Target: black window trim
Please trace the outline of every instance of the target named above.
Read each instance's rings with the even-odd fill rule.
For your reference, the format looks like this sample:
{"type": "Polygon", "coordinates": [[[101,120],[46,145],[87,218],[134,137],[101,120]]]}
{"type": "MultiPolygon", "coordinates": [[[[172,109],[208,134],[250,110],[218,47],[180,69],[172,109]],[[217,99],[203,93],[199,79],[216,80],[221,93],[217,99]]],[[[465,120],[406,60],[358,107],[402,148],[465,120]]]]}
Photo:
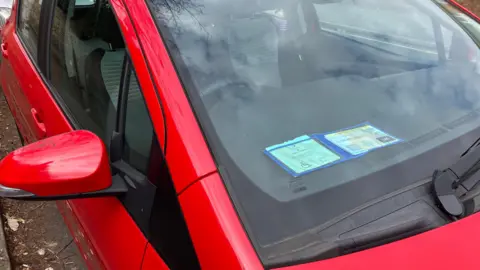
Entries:
{"type": "MultiPolygon", "coordinates": [[[[135,191],[147,188],[145,192],[141,193],[131,202],[126,203],[120,197],[120,200],[150,243],[165,262],[172,269],[199,269],[199,265],[188,230],[168,168],[164,151],[159,144],[159,137],[153,128],[152,142],[148,159],[148,170],[147,175],[139,171],[122,159],[125,144],[125,133],[128,95],[131,77],[137,74],[129,53],[127,52],[124,57],[117,109],[116,124],[111,144],[112,168],[121,170],[127,183],[135,185],[135,191]],[[161,160],[152,164],[154,148],[160,152],[161,160]],[[159,225],[183,232],[176,234],[160,229],[159,225]],[[170,219],[166,219],[158,211],[165,211],[166,207],[169,215],[170,219]],[[151,179],[150,170],[160,171],[158,175],[151,179]],[[158,181],[157,177],[165,177],[168,181],[158,181]],[[163,222],[167,220],[171,222],[163,222]]],[[[140,82],[139,83],[141,96],[148,111],[140,82]]],[[[153,124],[149,113],[149,122],[153,124]]]]}
{"type": "MultiPolygon", "coordinates": [[[[45,31],[40,31],[38,45],[37,47],[38,55],[43,54],[41,61],[37,64],[30,55],[31,60],[36,64],[37,72],[41,76],[43,81],[66,117],[73,129],[78,130],[83,128],[78,122],[66,103],[55,88],[51,81],[51,67],[50,63],[51,55],[51,35],[54,17],[55,8],[59,0],[54,0],[52,1],[42,1],[40,20],[40,25],[44,25],[41,29],[45,31]]],[[[128,48],[126,48],[125,58],[129,61],[124,61],[124,69],[122,69],[121,83],[119,87],[119,94],[118,105],[121,105],[121,98],[128,97],[129,77],[125,81],[125,76],[132,74],[133,75],[132,71],[135,72],[128,48]]],[[[117,124],[119,124],[118,119],[119,115],[125,116],[126,112],[119,107],[116,118],[117,124]]],[[[129,165],[127,166],[130,167],[133,174],[144,175],[129,165]]],[[[114,14],[118,24],[119,23],[116,14],[114,14]]],[[[141,90],[142,99],[145,100],[142,92],[141,90]]],[[[124,127],[124,123],[120,126],[124,127]]],[[[122,33],[122,38],[124,38],[122,33]]]]}
{"type": "MultiPolygon", "coordinates": [[[[180,258],[171,258],[172,254],[176,254],[175,250],[165,251],[161,243],[164,243],[164,236],[154,225],[156,220],[164,218],[156,211],[157,201],[161,201],[164,196],[158,192],[158,188],[153,195],[151,208],[143,226],[138,222],[128,210],[121,197],[120,199],[126,210],[143,233],[149,242],[169,266],[188,265],[190,269],[198,269],[199,265],[193,245],[178,199],[171,177],[169,181],[171,190],[166,192],[175,198],[176,202],[171,201],[178,208],[176,211],[181,217],[174,226],[183,231],[180,235],[173,236],[180,236],[182,240],[176,238],[170,239],[171,243],[179,243],[185,245],[180,248],[183,252],[179,254],[180,258]]],[[[27,53],[37,72],[50,93],[62,111],[72,128],[76,130],[82,128],[72,113],[63,99],[50,81],[51,75],[51,34],[54,17],[55,9],[58,0],[42,1],[40,20],[40,24],[44,31],[40,31],[37,47],[37,59],[34,59],[32,55],[28,50],[20,35],[18,35],[23,47],[27,53]]],[[[128,95],[128,90],[124,91],[129,85],[130,76],[134,76],[132,71],[136,73],[127,45],[126,50],[123,73],[122,73],[118,103],[117,119],[115,125],[116,130],[124,130],[126,112],[119,107],[127,107],[122,103],[128,95]]],[[[168,166],[166,162],[167,136],[167,130],[166,121],[164,121],[164,144],[162,148],[159,144],[160,139],[154,129],[152,140],[153,142],[152,147],[158,146],[163,158],[162,162],[158,165],[168,172],[168,166]]],[[[120,166],[124,170],[134,173],[136,172],[138,177],[146,177],[121,159],[122,150],[119,150],[120,162],[115,165],[112,164],[112,169],[120,166]]],[[[165,118],[165,114],[163,105],[160,99],[158,91],[155,91],[156,96],[160,103],[163,118],[165,118]]],[[[147,67],[150,79],[153,81],[153,77],[148,60],[146,60],[147,67]]],[[[20,10],[20,2],[25,0],[18,0],[17,18],[19,18],[20,10]]],[[[138,82],[143,100],[145,100],[140,82],[138,82]]],[[[16,34],[19,27],[19,20],[16,21],[16,34]]],[[[140,39],[135,28],[135,38],[140,39]]],[[[115,18],[119,24],[117,15],[114,11],[115,18]]],[[[121,31],[123,40],[125,40],[123,31],[121,31]]],[[[140,44],[142,53],[145,49],[140,44]]],[[[150,183],[156,186],[154,182],[148,181],[150,183]]],[[[150,117],[151,124],[153,127],[153,122],[150,117]]],[[[123,137],[121,141],[123,145],[123,137]]],[[[148,112],[148,107],[145,103],[148,112]]]]}
{"type": "MultiPolygon", "coordinates": [[[[55,11],[56,6],[59,0],[42,1],[40,20],[41,29],[37,49],[38,58],[37,71],[41,76],[43,81],[59,106],[74,130],[78,130],[83,128],[75,118],[74,114],[70,110],[65,102],[51,81],[51,66],[50,62],[51,56],[51,35],[55,11]],[[39,57],[41,53],[43,57],[39,57]]],[[[134,72],[133,63],[129,60],[124,61],[124,69],[122,69],[121,82],[119,89],[119,106],[121,102],[120,98],[124,97],[128,97],[129,77],[126,80],[126,75],[130,75],[134,72]]],[[[145,209],[138,208],[139,213],[131,213],[127,208],[135,208],[135,206],[127,207],[121,198],[119,199],[130,214],[135,222],[146,236],[148,236],[148,223],[150,216],[141,218],[141,220],[138,220],[138,215],[142,215],[145,209]]],[[[120,159],[118,163],[111,162],[111,168],[126,172],[131,176],[135,175],[137,179],[145,176],[140,172],[125,162],[120,159]]],[[[117,111],[116,120],[118,125],[118,115],[125,115],[124,109],[119,107],[117,111]]],[[[128,48],[126,48],[125,60],[130,58],[128,48]]],[[[111,144],[114,140],[115,134],[112,134],[111,144]]],[[[115,16],[118,24],[118,18],[115,16]]],[[[119,153],[123,152],[121,148],[119,153]]],[[[141,92],[143,100],[143,92],[141,92]]]]}
{"type": "Polygon", "coordinates": [[[37,54],[38,63],[41,71],[44,75],[47,80],[50,80],[51,76],[50,63],[50,53],[51,35],[53,23],[53,18],[55,6],[52,3],[56,4],[58,0],[50,1],[48,5],[44,3],[48,1],[42,1],[42,3],[39,26],[39,36],[37,54]]]}
{"type": "Polygon", "coordinates": [[[53,22],[54,8],[58,0],[48,1],[42,1],[41,5],[40,22],[45,21],[49,26],[49,28],[39,33],[37,45],[37,59],[34,58],[32,54],[28,49],[22,37],[19,33],[19,28],[21,8],[21,2],[26,0],[17,0],[17,12],[15,15],[17,18],[15,28],[15,33],[34,67],[37,74],[41,77],[42,81],[62,111],[70,125],[74,129],[82,129],[59,94],[54,88],[46,74],[50,76],[50,70],[46,71],[45,68],[50,68],[50,59],[51,27],[53,22]],[[40,63],[38,57],[42,54],[46,55],[40,59],[42,59],[42,63],[40,63]]]}
{"type": "MultiPolygon", "coordinates": [[[[151,182],[145,174],[139,171],[123,159],[125,148],[125,132],[128,96],[130,88],[130,79],[134,74],[133,64],[127,51],[124,57],[122,71],[119,88],[119,95],[116,115],[115,118],[116,124],[111,137],[109,152],[113,171],[118,171],[132,190],[132,192],[138,192],[145,188],[145,191],[140,193],[140,197],[144,200],[134,200],[130,202],[124,200],[124,198],[119,198],[123,205],[133,218],[135,222],[147,237],[149,234],[149,224],[156,190],[156,186],[151,182]],[[155,191],[152,195],[150,191],[155,191]]],[[[152,142],[157,136],[153,130],[152,142]]],[[[149,117],[149,121],[154,125],[149,117]]],[[[141,93],[143,101],[143,93],[141,93]]],[[[128,197],[127,193],[124,197],[128,197]]]]}
{"type": "MultiPolygon", "coordinates": [[[[74,116],[61,96],[52,84],[51,79],[50,61],[51,57],[51,34],[54,17],[55,9],[58,0],[54,0],[52,1],[42,1],[41,7],[39,36],[37,44],[37,61],[32,55],[23,42],[21,35],[18,35],[22,45],[35,67],[37,74],[39,74],[50,93],[54,98],[55,102],[58,104],[72,128],[72,129],[77,130],[82,129],[82,128],[74,116]]],[[[125,162],[122,162],[121,168],[135,174],[143,175],[125,162]],[[129,165],[125,168],[125,165],[129,165]]],[[[138,222],[131,216],[146,236],[148,235],[145,226],[141,226],[140,223],[147,224],[150,217],[146,218],[143,222],[138,222]]],[[[120,90],[128,95],[128,91],[124,91],[126,87],[128,89],[129,84],[124,85],[125,72],[124,74],[122,74],[120,90]]],[[[19,18],[21,6],[20,7],[20,2],[25,0],[18,0],[17,18],[19,18]]],[[[122,73],[126,71],[129,75],[133,69],[133,64],[128,67],[131,70],[122,70],[122,73]]],[[[126,58],[130,59],[128,50],[126,47],[126,58]]],[[[126,97],[119,92],[119,104],[120,102],[120,97],[126,97]]],[[[19,26],[19,21],[17,19],[16,32],[19,26]]],[[[118,113],[122,110],[118,110],[116,122],[118,122],[118,113]]]]}
{"type": "MultiPolygon", "coordinates": [[[[247,181],[248,177],[240,169],[223,146],[219,137],[216,133],[213,123],[210,119],[206,108],[198,92],[192,91],[195,87],[192,76],[187,68],[179,51],[169,48],[168,44],[169,40],[173,38],[172,33],[167,28],[154,18],[154,9],[151,4],[151,0],[145,2],[155,23],[158,33],[162,40],[181,85],[188,100],[201,131],[204,137],[209,151],[213,159],[236,214],[240,221],[241,225],[245,232],[247,237],[254,248],[254,252],[260,260],[264,268],[269,266],[262,260],[260,244],[254,236],[253,231],[246,221],[247,216],[240,199],[235,192],[233,186],[233,180],[238,181],[247,181]]],[[[179,195],[185,190],[184,188],[179,195]]]]}
{"type": "MultiPolygon", "coordinates": [[[[170,181],[167,182],[168,187],[158,188],[155,194],[154,203],[149,222],[150,228],[150,233],[146,236],[149,242],[171,269],[200,269],[199,263],[185,219],[178,198],[179,194],[176,191],[171,178],[166,160],[168,141],[166,121],[163,121],[164,135],[164,143],[163,147],[159,146],[163,160],[159,165],[169,177],[170,181]],[[168,196],[173,196],[174,199],[167,200],[177,208],[175,212],[170,208],[168,212],[177,214],[176,218],[179,218],[178,223],[174,225],[177,230],[184,231],[178,235],[173,236],[178,237],[173,239],[165,239],[166,235],[161,235],[163,231],[155,226],[157,219],[164,219],[159,212],[158,202],[168,196]],[[169,240],[175,247],[171,247],[169,252],[164,250],[164,245],[169,245],[169,240]],[[181,244],[179,252],[175,252],[179,243],[181,244]],[[178,254],[179,258],[172,258],[170,252],[173,252],[173,257],[178,254]]],[[[166,118],[164,106],[160,98],[157,86],[154,84],[156,98],[160,103],[161,112],[164,120],[166,118]]],[[[153,76],[149,60],[145,58],[148,74],[151,81],[154,82],[153,76]]],[[[135,39],[140,40],[138,32],[134,25],[135,39]]],[[[145,49],[140,41],[140,49],[145,55],[145,49]]],[[[153,141],[159,144],[159,138],[155,131],[154,135],[158,139],[153,141]]],[[[126,9],[129,18],[132,18],[130,11],[126,9]]],[[[137,75],[135,68],[132,62],[133,70],[137,75]]],[[[167,235],[173,235],[172,233],[167,232],[167,235]]],[[[118,22],[117,14],[115,16],[118,22]]],[[[142,98],[144,96],[141,90],[142,98]]],[[[123,94],[120,92],[119,97],[123,94]]]]}
{"type": "Polygon", "coordinates": [[[46,34],[42,32],[40,30],[41,25],[42,17],[47,16],[44,11],[50,2],[46,1],[42,1],[41,6],[39,22],[39,34],[37,42],[37,59],[34,58],[31,51],[27,47],[22,35],[20,33],[20,21],[21,17],[22,1],[26,0],[17,0],[17,10],[15,16],[16,16],[15,33],[19,40],[23,48],[27,54],[30,60],[34,66],[38,74],[40,74],[45,83],[44,70],[41,69],[41,65],[39,64],[38,57],[42,52],[40,44],[43,37],[46,34]]]}
{"type": "MultiPolygon", "coordinates": [[[[200,96],[197,91],[192,91],[189,89],[195,89],[192,76],[184,63],[179,51],[171,48],[167,45],[172,37],[170,30],[154,18],[155,24],[170,57],[174,68],[193,111],[197,121],[206,140],[206,142],[226,189],[235,211],[245,232],[253,247],[254,251],[264,267],[269,268],[284,267],[292,264],[276,264],[274,260],[270,260],[262,249],[263,248],[256,239],[252,229],[246,221],[248,220],[240,199],[236,194],[232,183],[235,181],[246,181],[247,177],[240,169],[229,155],[225,148],[221,145],[219,136],[216,133],[212,122],[209,117],[205,106],[200,96]]],[[[153,17],[155,13],[150,1],[146,1],[147,5],[153,17]]],[[[313,260],[300,260],[293,263],[297,264],[309,262],[313,260]]],[[[445,0],[451,4],[451,0],[445,0]]],[[[470,17],[468,13],[462,12],[470,17]]],[[[477,19],[473,19],[480,23],[477,19]]]]}

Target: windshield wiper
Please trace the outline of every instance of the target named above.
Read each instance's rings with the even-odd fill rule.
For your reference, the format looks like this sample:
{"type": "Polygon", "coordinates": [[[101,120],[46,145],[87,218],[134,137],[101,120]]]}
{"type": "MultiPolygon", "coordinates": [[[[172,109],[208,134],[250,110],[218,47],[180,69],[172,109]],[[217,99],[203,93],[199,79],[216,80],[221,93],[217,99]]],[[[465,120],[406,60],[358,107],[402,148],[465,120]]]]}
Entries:
{"type": "Polygon", "coordinates": [[[441,209],[453,218],[460,218],[465,216],[465,205],[460,199],[472,190],[473,190],[480,181],[480,147],[475,145],[479,142],[475,142],[468,150],[464,152],[459,160],[454,164],[448,168],[442,171],[435,171],[432,177],[434,195],[441,209]]]}

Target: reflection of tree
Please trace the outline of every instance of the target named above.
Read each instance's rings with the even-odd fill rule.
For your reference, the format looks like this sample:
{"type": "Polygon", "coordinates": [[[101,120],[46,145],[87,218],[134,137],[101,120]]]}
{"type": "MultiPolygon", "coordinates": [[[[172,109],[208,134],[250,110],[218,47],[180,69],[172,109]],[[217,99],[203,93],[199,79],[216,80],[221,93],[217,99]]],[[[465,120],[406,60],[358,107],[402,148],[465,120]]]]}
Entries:
{"type": "Polygon", "coordinates": [[[193,2],[197,0],[150,0],[150,6],[157,20],[160,20],[164,23],[179,30],[177,26],[180,20],[180,16],[185,15],[190,16],[202,29],[203,27],[197,17],[203,13],[204,5],[195,2],[193,2]]]}
{"type": "Polygon", "coordinates": [[[29,30],[33,33],[37,39],[38,37],[39,26],[40,16],[40,12],[41,6],[40,1],[22,1],[22,10],[21,15],[22,19],[27,19],[27,24],[28,24],[30,28],[29,30]]]}

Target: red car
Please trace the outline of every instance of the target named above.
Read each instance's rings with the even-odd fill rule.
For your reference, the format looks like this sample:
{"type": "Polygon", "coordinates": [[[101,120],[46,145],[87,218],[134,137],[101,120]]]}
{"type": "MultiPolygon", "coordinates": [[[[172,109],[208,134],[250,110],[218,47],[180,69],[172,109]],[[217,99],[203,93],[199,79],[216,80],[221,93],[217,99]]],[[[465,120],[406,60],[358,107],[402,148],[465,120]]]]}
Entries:
{"type": "Polygon", "coordinates": [[[480,137],[480,19],[454,1],[436,0],[144,0],[16,0],[2,34],[1,85],[25,145],[0,161],[0,196],[25,200],[55,200],[90,269],[282,269],[480,269],[480,262],[476,258],[480,246],[479,183],[480,137]]]}

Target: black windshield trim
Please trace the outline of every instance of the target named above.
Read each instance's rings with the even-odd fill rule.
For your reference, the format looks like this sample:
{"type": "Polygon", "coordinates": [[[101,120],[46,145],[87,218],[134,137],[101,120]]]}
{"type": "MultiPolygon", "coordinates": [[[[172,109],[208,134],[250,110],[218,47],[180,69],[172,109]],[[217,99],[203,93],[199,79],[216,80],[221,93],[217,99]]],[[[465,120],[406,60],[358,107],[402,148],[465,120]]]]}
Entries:
{"type": "MultiPolygon", "coordinates": [[[[192,77],[187,67],[178,50],[172,50],[168,44],[168,40],[173,38],[170,30],[159,22],[154,15],[150,0],[146,0],[147,6],[155,22],[157,29],[164,44],[167,52],[172,60],[172,64],[178,76],[180,82],[188,100],[201,131],[205,139],[208,148],[215,163],[219,173],[225,185],[227,193],[228,193],[241,224],[246,232],[246,236],[251,242],[258,257],[261,259],[260,252],[260,247],[255,238],[253,238],[253,232],[244,221],[248,216],[244,213],[239,200],[235,194],[233,188],[227,180],[229,175],[225,169],[235,167],[238,171],[242,171],[230,157],[220,141],[220,139],[216,133],[212,122],[209,116],[206,108],[197,89],[194,84],[192,77]],[[223,156],[229,157],[222,159],[223,156]]],[[[242,181],[248,181],[245,175],[243,175],[242,181]]]]}
{"type": "MultiPolygon", "coordinates": [[[[331,211],[339,213],[310,231],[295,235],[286,241],[280,241],[268,246],[261,245],[257,238],[253,229],[249,224],[249,219],[242,201],[237,195],[235,183],[241,182],[245,183],[251,182],[246,175],[231,158],[215,130],[204,103],[188,69],[178,50],[168,42],[174,38],[169,29],[156,18],[150,1],[145,1],[153,17],[160,35],[166,48],[184,91],[203,134],[209,149],[237,214],[245,231],[263,265],[268,268],[289,266],[316,260],[312,258],[308,259],[302,258],[279,262],[269,256],[280,246],[294,248],[289,241],[302,237],[311,239],[312,233],[326,226],[335,220],[348,215],[371,202],[379,198],[378,194],[362,194],[359,199],[365,201],[359,204],[355,201],[349,200],[351,205],[356,207],[344,206],[348,211],[331,211]]],[[[472,131],[409,160],[404,161],[382,170],[343,185],[327,190],[329,194],[324,191],[314,196],[327,195],[321,200],[327,202],[338,196],[349,198],[357,196],[359,188],[367,184],[373,185],[388,181],[391,184],[391,193],[408,185],[413,185],[428,176],[438,166],[447,166],[462,153],[457,153],[459,142],[472,138],[480,137],[480,127],[472,131]],[[422,165],[440,154],[443,156],[440,163],[436,163],[434,168],[422,165]],[[392,172],[396,167],[407,173],[401,174],[392,172]],[[397,187],[392,184],[396,180],[403,180],[396,182],[397,187]]],[[[385,198],[385,194],[390,192],[382,192],[382,198],[385,198]]],[[[255,193],[264,193],[259,188],[255,193]]]]}

